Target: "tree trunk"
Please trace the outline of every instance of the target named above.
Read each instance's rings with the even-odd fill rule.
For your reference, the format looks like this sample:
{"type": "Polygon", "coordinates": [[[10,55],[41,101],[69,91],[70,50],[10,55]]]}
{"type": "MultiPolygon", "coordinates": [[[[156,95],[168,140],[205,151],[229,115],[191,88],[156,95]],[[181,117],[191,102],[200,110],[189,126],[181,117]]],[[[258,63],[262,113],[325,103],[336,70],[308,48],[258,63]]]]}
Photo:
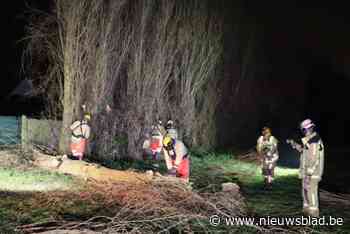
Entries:
{"type": "Polygon", "coordinates": [[[130,171],[123,171],[110,169],[99,165],[94,163],[89,163],[85,161],[78,160],[62,159],[60,160],[56,157],[49,156],[35,151],[33,164],[38,167],[48,170],[53,171],[60,173],[73,175],[82,178],[86,180],[91,179],[96,181],[111,182],[141,182],[141,183],[149,181],[152,179],[152,175],[130,171]]]}
{"type": "Polygon", "coordinates": [[[73,119],[74,102],[72,94],[73,90],[73,87],[69,65],[65,68],[64,83],[64,88],[63,107],[63,111],[62,126],[59,144],[59,151],[61,154],[65,154],[69,151],[70,135],[70,130],[69,128],[72,123],[73,119]]]}

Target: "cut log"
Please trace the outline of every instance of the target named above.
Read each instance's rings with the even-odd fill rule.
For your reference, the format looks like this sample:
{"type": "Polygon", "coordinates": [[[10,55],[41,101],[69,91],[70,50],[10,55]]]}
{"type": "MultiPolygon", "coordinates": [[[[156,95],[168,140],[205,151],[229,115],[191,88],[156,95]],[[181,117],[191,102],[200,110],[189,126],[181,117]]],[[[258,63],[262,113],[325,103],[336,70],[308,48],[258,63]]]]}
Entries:
{"type": "Polygon", "coordinates": [[[225,192],[229,192],[238,193],[240,191],[240,187],[236,184],[235,183],[227,182],[228,183],[224,183],[220,184],[222,185],[222,191],[225,192]]]}
{"type": "Polygon", "coordinates": [[[110,169],[99,165],[94,163],[89,163],[84,161],[76,160],[72,160],[67,158],[63,159],[56,157],[49,156],[36,151],[34,151],[33,156],[33,164],[38,167],[52,171],[60,173],[68,174],[80,177],[86,180],[90,179],[98,181],[115,182],[140,182],[142,183],[150,181],[152,179],[152,175],[147,174],[143,173],[138,173],[130,170],[124,171],[110,169]]]}

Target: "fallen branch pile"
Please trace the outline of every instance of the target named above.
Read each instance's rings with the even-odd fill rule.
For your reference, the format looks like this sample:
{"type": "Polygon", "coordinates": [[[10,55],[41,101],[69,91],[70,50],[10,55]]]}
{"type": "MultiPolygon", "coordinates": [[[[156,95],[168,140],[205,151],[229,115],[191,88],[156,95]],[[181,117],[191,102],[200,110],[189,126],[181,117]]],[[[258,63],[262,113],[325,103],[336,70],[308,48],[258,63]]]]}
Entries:
{"type": "Polygon", "coordinates": [[[205,231],[207,226],[209,217],[214,214],[222,216],[238,216],[244,214],[244,204],[242,199],[235,198],[229,193],[221,192],[214,194],[198,194],[188,189],[186,185],[182,183],[173,181],[169,184],[165,178],[159,178],[151,182],[143,184],[139,183],[97,183],[91,181],[87,183],[87,188],[82,191],[62,192],[54,192],[50,194],[44,193],[37,195],[36,200],[43,207],[54,207],[62,213],[66,208],[67,204],[74,204],[77,202],[91,207],[95,205],[96,209],[96,213],[83,220],[70,220],[59,215],[46,222],[37,223],[18,227],[19,230],[25,233],[35,233],[52,230],[84,230],[88,229],[105,233],[118,233],[122,232],[133,233],[151,233],[162,232],[166,233],[176,229],[181,229],[186,232],[201,232],[205,231]]]}
{"type": "Polygon", "coordinates": [[[29,155],[22,153],[20,148],[18,147],[7,147],[7,148],[0,150],[0,167],[9,168],[26,169],[31,167],[31,161],[29,155]]]}

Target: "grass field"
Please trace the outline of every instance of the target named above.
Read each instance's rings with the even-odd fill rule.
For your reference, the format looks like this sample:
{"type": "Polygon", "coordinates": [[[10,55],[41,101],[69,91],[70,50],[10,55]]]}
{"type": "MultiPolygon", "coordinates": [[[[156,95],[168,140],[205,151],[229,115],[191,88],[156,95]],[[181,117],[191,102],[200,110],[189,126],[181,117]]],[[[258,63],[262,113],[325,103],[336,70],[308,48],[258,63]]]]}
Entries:
{"type": "MultiPolygon", "coordinates": [[[[210,184],[218,184],[222,182],[237,182],[241,187],[248,206],[248,216],[255,217],[291,217],[289,216],[298,217],[302,216],[302,201],[300,183],[298,178],[297,169],[292,169],[277,167],[275,172],[276,178],[274,182],[274,186],[272,191],[265,191],[263,188],[263,180],[260,169],[257,165],[236,160],[232,155],[222,155],[210,154],[203,157],[193,157],[193,175],[196,179],[197,183],[197,188],[207,186],[210,184]],[[218,170],[222,170],[221,174],[218,170]]],[[[336,205],[321,203],[321,212],[319,216],[343,218],[345,223],[341,226],[319,226],[311,228],[314,233],[350,233],[350,207],[344,207],[342,204],[336,205]]],[[[298,231],[299,227],[286,227],[294,231],[298,231]]]]}
{"type": "Polygon", "coordinates": [[[22,192],[26,192],[41,191],[41,192],[57,190],[57,189],[61,190],[70,189],[73,182],[73,178],[69,176],[49,172],[37,169],[38,170],[19,171],[15,169],[7,168],[2,168],[0,171],[0,189],[3,191],[22,192]]]}
{"type": "Polygon", "coordinates": [[[69,176],[49,172],[37,169],[25,170],[20,170],[12,168],[0,168],[0,233],[14,233],[14,227],[20,224],[32,223],[45,220],[53,215],[53,210],[41,207],[39,197],[46,192],[57,190],[64,190],[76,188],[76,180],[69,176]]]}
{"type": "MultiPolygon", "coordinates": [[[[234,182],[240,185],[247,204],[248,210],[247,217],[260,217],[275,216],[282,217],[291,216],[296,217],[301,216],[301,205],[300,182],[297,177],[297,169],[277,168],[276,173],[277,177],[272,191],[262,190],[263,180],[260,174],[260,169],[256,164],[239,161],[229,154],[198,154],[192,153],[192,170],[191,180],[194,190],[201,192],[212,192],[219,191],[222,182],[234,182]]],[[[94,215],[108,215],[103,207],[94,201],[82,203],[78,199],[62,204],[46,205],[41,202],[42,197],[54,190],[80,189],[80,181],[68,176],[51,173],[38,170],[19,170],[4,168],[0,168],[0,233],[14,233],[14,229],[17,225],[41,222],[60,217],[84,220],[94,215]]],[[[291,226],[282,228],[295,232],[314,233],[350,233],[349,219],[350,215],[350,208],[329,204],[321,204],[321,216],[341,217],[345,219],[345,224],[341,226],[329,226],[303,227],[291,226]]],[[[123,169],[132,167],[142,170],[148,167],[142,162],[125,162],[121,163],[114,163],[114,166],[123,169]]],[[[207,223],[209,232],[228,231],[233,228],[223,226],[213,227],[207,223]]],[[[256,229],[247,227],[240,227],[236,233],[256,233],[256,229]]]]}

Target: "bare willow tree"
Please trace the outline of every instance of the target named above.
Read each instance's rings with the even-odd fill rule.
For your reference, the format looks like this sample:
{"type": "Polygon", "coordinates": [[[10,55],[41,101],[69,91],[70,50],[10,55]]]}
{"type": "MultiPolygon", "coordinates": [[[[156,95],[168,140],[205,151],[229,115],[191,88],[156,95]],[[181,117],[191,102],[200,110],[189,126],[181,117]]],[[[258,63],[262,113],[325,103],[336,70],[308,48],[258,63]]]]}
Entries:
{"type": "Polygon", "coordinates": [[[139,139],[144,125],[159,117],[165,118],[170,117],[178,121],[181,134],[188,144],[194,145],[211,144],[205,138],[216,130],[212,121],[215,117],[215,109],[216,105],[215,94],[209,97],[210,87],[205,87],[209,80],[211,85],[215,86],[215,69],[218,65],[222,51],[221,42],[221,24],[216,14],[209,15],[209,1],[138,1],[139,5],[135,5],[136,25],[135,42],[133,46],[132,58],[128,78],[128,91],[130,103],[131,118],[128,126],[131,132],[128,139],[130,143],[129,153],[133,150],[134,146],[139,144],[139,139]],[[205,101],[212,98],[212,101],[205,101]]]}
{"type": "MultiPolygon", "coordinates": [[[[119,77],[117,74],[121,71],[122,60],[126,57],[131,36],[130,35],[125,20],[121,20],[123,7],[127,1],[115,1],[108,3],[101,1],[74,1],[56,0],[53,15],[34,14],[39,15],[38,19],[32,20],[28,28],[30,41],[28,48],[29,57],[39,63],[38,58],[44,57],[51,66],[38,82],[38,90],[47,93],[46,97],[52,107],[50,110],[51,116],[57,117],[59,112],[62,117],[63,125],[60,142],[60,148],[63,152],[67,150],[69,132],[68,128],[72,121],[81,114],[81,104],[87,104],[90,112],[97,116],[101,113],[101,107],[113,99],[114,89],[114,84],[119,77]]],[[[95,128],[100,129],[100,121],[94,121],[96,124],[95,128]]]]}
{"type": "Polygon", "coordinates": [[[137,1],[133,7],[134,17],[133,25],[134,33],[134,39],[131,50],[131,58],[128,67],[127,94],[128,112],[126,120],[128,128],[128,152],[134,155],[138,155],[139,148],[142,138],[142,132],[158,118],[164,118],[168,115],[169,109],[167,100],[169,85],[174,78],[173,73],[176,62],[177,49],[176,46],[176,32],[179,20],[179,16],[174,14],[176,1],[137,1]]]}
{"type": "Polygon", "coordinates": [[[32,46],[44,41],[46,43],[48,64],[54,64],[55,72],[41,81],[42,87],[46,86],[52,89],[56,84],[59,89],[55,91],[56,98],[53,103],[61,108],[63,124],[60,143],[60,151],[67,151],[69,133],[68,128],[72,121],[81,114],[81,104],[87,104],[89,111],[93,113],[94,151],[101,159],[110,159],[123,152],[134,158],[138,158],[143,132],[158,118],[174,118],[179,124],[179,128],[184,130],[182,134],[187,143],[194,145],[206,144],[210,145],[213,141],[204,140],[210,135],[214,136],[215,128],[213,121],[217,102],[215,92],[215,71],[219,63],[222,51],[221,42],[221,22],[217,13],[210,11],[209,1],[184,1],[136,0],[102,1],[55,0],[54,15],[45,16],[42,27],[38,24],[32,24],[30,29],[31,47],[36,53],[39,47],[32,46]],[[107,104],[112,106],[112,112],[108,113],[103,110],[107,104]],[[50,36],[50,21],[54,22],[54,34],[50,36]],[[39,40],[34,40],[39,33],[43,34],[39,40]]]}
{"type": "Polygon", "coordinates": [[[221,58],[222,50],[222,30],[221,23],[215,13],[209,14],[210,5],[208,1],[191,1],[183,5],[181,18],[182,20],[181,28],[179,30],[178,45],[181,50],[179,65],[175,70],[175,77],[178,109],[177,118],[181,124],[181,129],[183,129],[183,136],[190,145],[197,146],[211,143],[199,140],[203,134],[205,139],[216,130],[211,121],[215,118],[216,94],[210,93],[210,88],[205,85],[209,83],[211,87],[215,87],[215,69],[218,65],[221,58]]]}
{"type": "Polygon", "coordinates": [[[89,97],[86,98],[94,114],[93,126],[95,135],[94,140],[94,151],[102,160],[118,158],[126,152],[126,141],[122,141],[126,134],[125,113],[126,109],[125,105],[126,100],[126,67],[130,52],[131,44],[133,37],[132,25],[130,24],[129,5],[127,0],[121,1],[111,1],[104,5],[106,12],[99,17],[104,17],[104,21],[99,30],[102,32],[99,41],[99,47],[95,56],[92,60],[95,64],[95,75],[90,77],[89,83],[91,86],[91,92],[88,92],[89,97]],[[112,111],[109,113],[103,109],[107,105],[112,106],[112,111]]]}

